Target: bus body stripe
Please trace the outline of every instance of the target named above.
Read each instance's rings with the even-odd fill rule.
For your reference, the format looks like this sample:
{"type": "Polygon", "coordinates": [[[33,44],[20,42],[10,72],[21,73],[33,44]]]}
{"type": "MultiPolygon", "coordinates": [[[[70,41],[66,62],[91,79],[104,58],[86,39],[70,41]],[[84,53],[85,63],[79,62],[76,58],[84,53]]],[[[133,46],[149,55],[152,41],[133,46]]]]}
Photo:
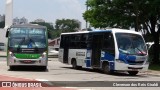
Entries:
{"type": "Polygon", "coordinates": [[[85,60],[86,64],[86,67],[91,67],[91,60],[85,60]]]}
{"type": "Polygon", "coordinates": [[[101,57],[101,61],[102,60],[114,61],[115,57],[112,55],[108,53],[105,53],[104,57],[101,57]]]}
{"type": "Polygon", "coordinates": [[[120,52],[119,56],[119,60],[120,60],[128,64],[128,61],[126,60],[132,61],[136,61],[136,56],[130,55],[128,55],[122,54],[120,52]]]}

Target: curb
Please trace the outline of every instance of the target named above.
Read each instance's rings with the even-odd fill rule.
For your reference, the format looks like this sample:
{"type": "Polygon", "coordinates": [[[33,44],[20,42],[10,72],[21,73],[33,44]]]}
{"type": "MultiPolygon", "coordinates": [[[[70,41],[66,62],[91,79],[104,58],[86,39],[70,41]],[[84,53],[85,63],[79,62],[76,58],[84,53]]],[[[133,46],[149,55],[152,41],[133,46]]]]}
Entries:
{"type": "Polygon", "coordinates": [[[160,71],[150,70],[148,70],[147,73],[157,74],[160,75],[160,71]]]}
{"type": "Polygon", "coordinates": [[[159,76],[158,77],[160,76],[160,71],[149,70],[141,73],[143,74],[155,76],[159,76]]]}
{"type": "Polygon", "coordinates": [[[0,56],[1,57],[8,57],[6,56],[0,56]]]}

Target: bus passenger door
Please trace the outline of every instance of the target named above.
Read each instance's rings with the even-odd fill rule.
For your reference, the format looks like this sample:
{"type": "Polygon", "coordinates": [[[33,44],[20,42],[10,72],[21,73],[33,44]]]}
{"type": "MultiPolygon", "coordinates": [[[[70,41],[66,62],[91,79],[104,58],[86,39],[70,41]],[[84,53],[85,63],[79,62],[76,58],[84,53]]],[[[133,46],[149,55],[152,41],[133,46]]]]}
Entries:
{"type": "Polygon", "coordinates": [[[102,40],[102,35],[93,35],[92,42],[92,50],[91,63],[92,67],[96,67],[94,68],[98,67],[96,68],[100,67],[100,62],[101,54],[102,40]]]}
{"type": "Polygon", "coordinates": [[[68,53],[69,49],[69,43],[70,39],[69,41],[69,36],[65,36],[63,37],[64,41],[64,44],[63,42],[64,46],[63,45],[64,49],[63,58],[63,63],[68,63],[68,55],[69,51],[68,53]]]}

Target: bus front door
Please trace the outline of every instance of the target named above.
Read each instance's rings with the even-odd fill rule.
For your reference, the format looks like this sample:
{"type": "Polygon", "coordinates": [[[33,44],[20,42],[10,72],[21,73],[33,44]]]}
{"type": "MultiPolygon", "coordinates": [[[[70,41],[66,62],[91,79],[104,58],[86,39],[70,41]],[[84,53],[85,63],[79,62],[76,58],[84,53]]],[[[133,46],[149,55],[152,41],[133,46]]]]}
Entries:
{"type": "Polygon", "coordinates": [[[91,62],[92,67],[99,68],[100,66],[101,50],[102,44],[102,35],[93,35],[92,47],[92,51],[91,62]]]}

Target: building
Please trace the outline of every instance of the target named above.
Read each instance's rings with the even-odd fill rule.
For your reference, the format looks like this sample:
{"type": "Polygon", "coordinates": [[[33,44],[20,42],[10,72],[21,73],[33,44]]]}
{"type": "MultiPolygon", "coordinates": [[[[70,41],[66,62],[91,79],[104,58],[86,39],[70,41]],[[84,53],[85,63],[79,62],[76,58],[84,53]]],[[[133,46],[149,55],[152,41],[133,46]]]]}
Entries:
{"type": "Polygon", "coordinates": [[[6,30],[5,29],[1,29],[0,27],[0,51],[6,51],[7,39],[5,36],[6,34],[6,30]]]}
{"type": "Polygon", "coordinates": [[[0,15],[0,22],[6,21],[5,20],[5,15],[0,15]]]}
{"type": "Polygon", "coordinates": [[[20,18],[20,19],[17,17],[13,19],[13,25],[22,24],[28,24],[28,20],[24,17],[20,18]]]}
{"type": "Polygon", "coordinates": [[[52,40],[49,40],[48,43],[49,48],[48,46],[49,50],[54,50],[52,49],[58,50],[59,49],[60,41],[60,37],[56,38],[52,40]]]}

